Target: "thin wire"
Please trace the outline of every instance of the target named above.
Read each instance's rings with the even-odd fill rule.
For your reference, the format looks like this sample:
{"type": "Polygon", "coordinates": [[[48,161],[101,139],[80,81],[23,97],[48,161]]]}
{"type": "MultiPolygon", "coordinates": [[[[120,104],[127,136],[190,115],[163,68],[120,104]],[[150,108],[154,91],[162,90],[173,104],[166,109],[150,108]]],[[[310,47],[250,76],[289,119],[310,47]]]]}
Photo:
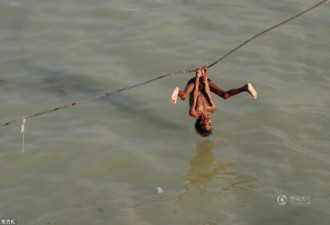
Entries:
{"type": "MultiPolygon", "coordinates": [[[[71,107],[88,102],[94,100],[108,96],[124,91],[132,89],[161,79],[182,74],[191,73],[195,72],[195,69],[190,69],[196,66],[194,66],[187,69],[181,70],[173,73],[169,73],[149,80],[133,85],[122,88],[112,91],[96,96],[85,99],[72,103],[64,105],[41,112],[40,112],[23,117],[1,124],[0,123],[0,127],[6,126],[14,123],[19,122],[25,119],[25,120],[48,113],[58,111],[65,108],[71,107]]],[[[225,58],[254,39],[268,32],[297,18],[323,4],[328,2],[330,0],[323,0],[318,3],[303,11],[277,24],[255,35],[228,52],[220,58],[215,61],[208,66],[209,68],[219,63],[225,58]]]]}
{"type": "Polygon", "coordinates": [[[208,66],[209,67],[211,67],[215,65],[221,61],[229,55],[240,48],[245,45],[252,40],[274,29],[295,19],[321,5],[325,3],[329,2],[329,0],[322,0],[322,1],[301,12],[271,27],[255,35],[249,39],[239,45],[235,48],[226,53],[226,54],[208,66]]]}

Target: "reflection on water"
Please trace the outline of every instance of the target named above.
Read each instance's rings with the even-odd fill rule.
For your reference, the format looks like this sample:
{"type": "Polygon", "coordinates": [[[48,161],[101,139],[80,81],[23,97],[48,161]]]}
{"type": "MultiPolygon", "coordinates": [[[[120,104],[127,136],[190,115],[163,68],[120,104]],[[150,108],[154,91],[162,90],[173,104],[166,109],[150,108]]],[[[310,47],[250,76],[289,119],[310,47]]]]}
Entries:
{"type": "Polygon", "coordinates": [[[188,171],[187,175],[185,175],[183,179],[188,182],[184,188],[185,192],[182,196],[186,193],[190,191],[191,187],[195,187],[199,190],[200,194],[207,193],[207,188],[217,175],[219,171],[223,171],[230,167],[234,167],[236,165],[233,163],[215,163],[215,156],[213,152],[212,153],[213,142],[209,140],[197,143],[196,153],[195,157],[190,161],[190,168],[188,171]]]}
{"type": "Polygon", "coordinates": [[[234,171],[230,170],[236,167],[235,163],[231,162],[216,162],[216,157],[212,150],[213,146],[213,142],[211,140],[207,140],[202,142],[198,142],[196,148],[196,154],[190,162],[190,167],[187,173],[183,178],[187,183],[184,187],[184,191],[178,198],[177,202],[179,202],[190,192],[192,187],[198,188],[200,195],[207,193],[207,188],[217,177],[225,181],[225,187],[221,187],[223,191],[228,191],[234,188],[240,188],[244,189],[249,188],[254,188],[256,187],[250,183],[257,180],[256,178],[248,175],[240,174],[234,171]]]}

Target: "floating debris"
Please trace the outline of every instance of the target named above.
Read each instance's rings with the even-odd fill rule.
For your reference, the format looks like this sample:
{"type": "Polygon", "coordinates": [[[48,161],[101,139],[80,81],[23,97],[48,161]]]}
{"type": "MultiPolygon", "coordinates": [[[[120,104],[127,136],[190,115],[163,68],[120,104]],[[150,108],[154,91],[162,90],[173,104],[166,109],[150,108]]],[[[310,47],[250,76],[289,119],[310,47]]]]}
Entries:
{"type": "Polygon", "coordinates": [[[159,194],[163,194],[164,193],[162,188],[160,187],[158,187],[157,190],[159,194]]]}
{"type": "Polygon", "coordinates": [[[65,89],[61,89],[59,90],[60,94],[64,95],[68,95],[68,93],[65,89]]]}

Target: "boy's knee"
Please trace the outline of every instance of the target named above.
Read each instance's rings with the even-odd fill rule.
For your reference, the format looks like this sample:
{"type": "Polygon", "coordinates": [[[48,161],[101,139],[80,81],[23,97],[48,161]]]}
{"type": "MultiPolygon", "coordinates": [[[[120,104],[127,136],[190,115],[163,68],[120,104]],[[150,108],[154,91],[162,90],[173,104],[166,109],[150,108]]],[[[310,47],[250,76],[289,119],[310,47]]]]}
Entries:
{"type": "Polygon", "coordinates": [[[227,93],[223,93],[222,96],[223,99],[227,99],[231,96],[227,93]]]}
{"type": "Polygon", "coordinates": [[[190,108],[189,114],[191,117],[198,118],[199,116],[197,112],[195,110],[191,109],[190,108]]]}
{"type": "Polygon", "coordinates": [[[181,100],[185,100],[188,96],[187,94],[182,94],[184,95],[180,95],[181,100]]]}
{"type": "Polygon", "coordinates": [[[189,111],[189,115],[192,117],[194,117],[194,115],[195,115],[193,110],[191,108],[189,111]]]}

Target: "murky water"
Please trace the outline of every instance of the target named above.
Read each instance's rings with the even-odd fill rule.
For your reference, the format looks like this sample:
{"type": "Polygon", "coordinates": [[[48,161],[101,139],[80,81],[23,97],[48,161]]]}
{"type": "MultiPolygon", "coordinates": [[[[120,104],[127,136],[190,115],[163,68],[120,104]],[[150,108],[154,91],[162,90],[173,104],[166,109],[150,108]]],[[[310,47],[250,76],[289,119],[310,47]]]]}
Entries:
{"type": "MultiPolygon", "coordinates": [[[[22,148],[21,123],[0,128],[0,162],[1,166],[0,219],[16,219],[17,224],[201,224],[209,225],[244,224],[327,224],[330,217],[330,91],[330,29],[329,3],[255,40],[210,69],[209,77],[223,89],[239,87],[251,81],[260,94],[257,101],[245,93],[227,100],[214,97],[218,108],[213,116],[214,130],[212,137],[202,138],[194,133],[194,119],[188,116],[188,102],[170,103],[169,96],[176,85],[183,87],[192,74],[186,74],[165,79],[105,98],[28,120],[25,127],[25,154],[21,153],[22,148]],[[287,196],[287,204],[281,206],[276,200],[279,195],[287,196]],[[159,186],[163,193],[156,191],[159,186]]],[[[113,90],[196,65],[202,66],[208,58],[222,55],[253,35],[287,18],[317,2],[304,0],[294,1],[237,0],[227,1],[168,0],[118,1],[61,0],[57,1],[17,0],[1,0],[0,8],[0,123],[113,90]]]]}

